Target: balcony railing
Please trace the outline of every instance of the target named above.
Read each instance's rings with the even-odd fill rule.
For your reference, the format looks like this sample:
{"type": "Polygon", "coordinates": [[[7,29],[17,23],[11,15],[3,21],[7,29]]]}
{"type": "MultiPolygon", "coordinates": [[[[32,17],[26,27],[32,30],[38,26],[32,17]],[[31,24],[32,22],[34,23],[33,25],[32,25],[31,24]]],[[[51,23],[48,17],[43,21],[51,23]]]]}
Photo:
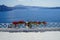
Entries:
{"type": "MultiPolygon", "coordinates": [[[[32,24],[32,26],[31,24],[32,28],[59,28],[60,27],[60,23],[56,22],[47,22],[47,24],[45,25],[41,24],[37,26],[32,24]]],[[[15,25],[11,23],[0,23],[0,28],[27,28],[25,25],[26,24],[19,24],[15,27],[15,25]]]]}
{"type": "Polygon", "coordinates": [[[24,24],[17,24],[16,26],[12,23],[0,23],[0,31],[3,32],[39,32],[52,31],[60,31],[60,23],[54,22],[47,22],[47,24],[46,25],[42,24],[38,25],[31,24],[31,26],[30,24],[31,28],[27,28],[29,27],[24,24]]]}

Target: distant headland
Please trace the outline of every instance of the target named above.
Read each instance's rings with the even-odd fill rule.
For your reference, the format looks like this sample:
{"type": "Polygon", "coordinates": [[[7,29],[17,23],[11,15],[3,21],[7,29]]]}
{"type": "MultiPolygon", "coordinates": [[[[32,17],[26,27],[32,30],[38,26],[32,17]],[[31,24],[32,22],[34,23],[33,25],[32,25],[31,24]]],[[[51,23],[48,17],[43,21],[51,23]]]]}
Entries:
{"type": "Polygon", "coordinates": [[[0,11],[11,11],[17,9],[35,9],[33,8],[42,9],[60,9],[60,7],[44,7],[32,6],[27,6],[21,5],[17,5],[13,7],[9,7],[5,5],[0,5],[0,11]]]}

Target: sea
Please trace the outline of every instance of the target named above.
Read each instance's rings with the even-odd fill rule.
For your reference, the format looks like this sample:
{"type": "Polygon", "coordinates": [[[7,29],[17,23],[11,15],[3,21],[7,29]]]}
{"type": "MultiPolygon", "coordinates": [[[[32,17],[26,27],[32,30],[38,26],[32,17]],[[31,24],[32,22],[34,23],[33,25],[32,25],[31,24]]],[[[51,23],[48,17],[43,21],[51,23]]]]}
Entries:
{"type": "Polygon", "coordinates": [[[3,11],[1,12],[0,10],[0,23],[10,23],[14,21],[21,21],[19,20],[28,21],[40,21],[53,22],[60,22],[60,9],[15,9],[17,10],[7,11],[3,11]]]}

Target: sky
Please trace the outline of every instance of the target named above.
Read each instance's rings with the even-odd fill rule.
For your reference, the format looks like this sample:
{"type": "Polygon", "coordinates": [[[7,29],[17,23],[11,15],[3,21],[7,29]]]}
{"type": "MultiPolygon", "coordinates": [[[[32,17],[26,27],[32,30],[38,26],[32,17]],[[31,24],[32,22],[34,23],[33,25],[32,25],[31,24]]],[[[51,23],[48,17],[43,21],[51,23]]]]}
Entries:
{"type": "Polygon", "coordinates": [[[37,6],[50,7],[60,7],[60,0],[0,0],[0,5],[4,5],[2,4],[9,6],[22,5],[33,6],[37,6]]]}

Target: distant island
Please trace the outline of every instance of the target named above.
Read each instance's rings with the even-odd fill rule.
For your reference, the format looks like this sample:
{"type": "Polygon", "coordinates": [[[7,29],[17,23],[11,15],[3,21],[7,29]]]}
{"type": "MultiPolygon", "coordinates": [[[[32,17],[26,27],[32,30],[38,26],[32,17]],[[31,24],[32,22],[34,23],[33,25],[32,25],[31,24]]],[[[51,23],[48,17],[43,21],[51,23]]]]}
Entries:
{"type": "Polygon", "coordinates": [[[60,9],[60,7],[43,7],[31,6],[27,6],[21,5],[17,5],[13,7],[9,7],[4,5],[0,5],[0,11],[11,11],[17,9],[36,9],[34,8],[41,9],[60,9]]]}
{"type": "Polygon", "coordinates": [[[10,11],[14,9],[12,7],[8,7],[4,5],[0,5],[0,11],[10,11]]]}

